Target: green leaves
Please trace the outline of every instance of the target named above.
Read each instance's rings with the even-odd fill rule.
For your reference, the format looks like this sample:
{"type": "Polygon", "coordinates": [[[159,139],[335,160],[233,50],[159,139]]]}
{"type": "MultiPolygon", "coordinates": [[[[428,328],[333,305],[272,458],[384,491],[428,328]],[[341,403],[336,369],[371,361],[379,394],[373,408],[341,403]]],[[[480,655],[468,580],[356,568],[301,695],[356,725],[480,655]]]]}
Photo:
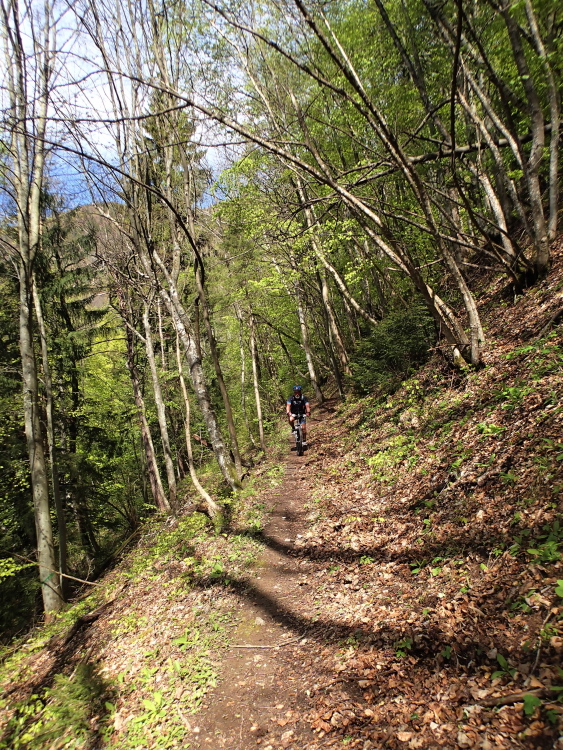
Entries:
{"type": "Polygon", "coordinates": [[[164,700],[162,692],[157,692],[153,694],[153,700],[147,699],[142,699],[143,706],[150,712],[156,712],[163,706],[164,700]]]}
{"type": "Polygon", "coordinates": [[[34,563],[29,563],[25,564],[19,563],[10,558],[6,558],[4,559],[0,559],[0,581],[5,578],[11,577],[21,570],[32,567],[34,567],[34,563]]]}
{"type": "Polygon", "coordinates": [[[494,680],[502,676],[508,676],[511,678],[515,675],[516,669],[510,666],[507,660],[500,652],[497,656],[497,661],[501,668],[501,669],[496,671],[491,674],[491,680],[494,680]]]}
{"type": "Polygon", "coordinates": [[[523,711],[526,716],[531,716],[535,711],[537,707],[542,705],[542,701],[536,696],[532,694],[526,694],[523,698],[523,711]]]}
{"type": "Polygon", "coordinates": [[[413,643],[413,639],[409,637],[405,637],[395,642],[394,647],[396,650],[395,654],[397,658],[404,658],[412,647],[413,643]]]}

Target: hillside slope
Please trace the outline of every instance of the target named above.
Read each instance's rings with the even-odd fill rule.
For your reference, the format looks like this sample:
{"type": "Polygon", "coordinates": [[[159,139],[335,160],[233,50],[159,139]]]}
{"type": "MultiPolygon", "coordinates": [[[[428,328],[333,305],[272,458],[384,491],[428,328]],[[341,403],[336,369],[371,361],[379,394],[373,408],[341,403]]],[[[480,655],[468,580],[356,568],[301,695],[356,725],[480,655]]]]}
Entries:
{"type": "MultiPolygon", "coordinates": [[[[557,323],[563,308],[561,246],[550,278],[515,300],[502,301],[502,288],[493,285],[484,298],[491,310],[488,329],[489,348],[484,369],[459,376],[444,366],[438,356],[385,402],[370,398],[339,411],[316,431],[315,451],[311,453],[312,504],[319,508],[319,519],[301,546],[304,553],[333,561],[313,599],[320,616],[358,629],[358,645],[334,654],[339,671],[365,681],[365,699],[373,706],[370,731],[363,730],[373,746],[412,747],[553,747],[561,731],[563,673],[560,669],[563,634],[563,525],[561,493],[563,486],[563,343],[557,323]]],[[[322,731],[334,731],[325,706],[318,719],[322,731]]]]}

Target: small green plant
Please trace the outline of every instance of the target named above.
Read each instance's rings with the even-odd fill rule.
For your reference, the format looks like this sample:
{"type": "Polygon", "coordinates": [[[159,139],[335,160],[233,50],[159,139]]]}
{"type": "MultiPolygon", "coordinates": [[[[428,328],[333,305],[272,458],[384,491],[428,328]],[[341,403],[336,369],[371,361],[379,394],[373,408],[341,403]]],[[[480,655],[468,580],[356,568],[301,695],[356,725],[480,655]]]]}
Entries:
{"type": "Polygon", "coordinates": [[[552,525],[546,524],[543,528],[543,534],[539,535],[537,539],[538,543],[533,547],[528,548],[527,552],[534,558],[536,562],[546,563],[557,562],[561,557],[560,549],[563,543],[563,528],[559,519],[556,519],[552,525]]]}
{"type": "Polygon", "coordinates": [[[460,467],[463,462],[469,457],[471,456],[472,452],[471,450],[467,450],[463,449],[461,455],[456,459],[452,463],[450,468],[454,470],[460,467]]]}
{"type": "Polygon", "coordinates": [[[507,660],[500,652],[497,656],[497,661],[501,669],[496,671],[491,674],[491,680],[494,680],[499,677],[504,676],[508,676],[512,679],[516,673],[516,669],[510,666],[507,660]]]}
{"type": "Polygon", "coordinates": [[[452,651],[452,647],[450,645],[446,645],[439,654],[445,659],[448,660],[451,658],[452,651]]]}
{"type": "Polygon", "coordinates": [[[62,674],[55,675],[53,687],[48,689],[40,696],[36,694],[18,705],[14,714],[8,723],[0,745],[7,750],[41,750],[48,747],[84,747],[86,743],[93,739],[92,728],[92,719],[95,715],[99,718],[114,711],[114,706],[107,698],[111,697],[110,687],[102,679],[92,664],[79,664],[71,678],[62,674]]]}
{"type": "Polygon", "coordinates": [[[529,717],[532,716],[536,709],[538,707],[542,705],[542,701],[536,696],[532,694],[527,694],[523,696],[523,711],[525,715],[529,717]]]}
{"type": "Polygon", "coordinates": [[[374,562],[374,558],[365,555],[360,557],[359,562],[360,564],[365,565],[370,564],[374,562]]]}
{"type": "Polygon", "coordinates": [[[422,559],[420,560],[415,562],[409,563],[409,564],[411,568],[411,572],[413,575],[417,575],[423,567],[424,567],[428,564],[428,560],[426,559],[422,559]]]}
{"type": "Polygon", "coordinates": [[[539,636],[541,640],[544,644],[549,643],[550,639],[554,636],[558,635],[559,631],[557,627],[550,623],[546,623],[540,631],[539,636]]]}
{"type": "Polygon", "coordinates": [[[412,638],[406,637],[399,640],[394,643],[395,652],[396,658],[402,658],[406,657],[408,651],[412,648],[413,642],[412,638]]]}
{"type": "Polygon", "coordinates": [[[496,424],[482,422],[478,424],[478,429],[481,434],[485,437],[495,437],[503,434],[506,429],[506,427],[495,425],[496,424]]]}
{"type": "Polygon", "coordinates": [[[512,386],[507,386],[497,391],[495,395],[496,399],[502,402],[501,408],[508,410],[512,410],[521,405],[526,396],[533,392],[533,386],[525,385],[522,381],[518,381],[512,386]]]}
{"type": "Polygon", "coordinates": [[[507,472],[501,472],[500,475],[501,480],[505,485],[512,486],[516,483],[517,476],[512,470],[507,472]]]}

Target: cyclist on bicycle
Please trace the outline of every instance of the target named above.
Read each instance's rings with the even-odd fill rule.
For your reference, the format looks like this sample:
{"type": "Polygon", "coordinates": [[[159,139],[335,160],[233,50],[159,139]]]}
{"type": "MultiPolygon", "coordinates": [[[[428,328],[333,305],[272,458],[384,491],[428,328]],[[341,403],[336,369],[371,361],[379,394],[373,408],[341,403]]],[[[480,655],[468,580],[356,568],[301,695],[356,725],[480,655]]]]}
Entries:
{"type": "Polygon", "coordinates": [[[287,401],[286,408],[286,412],[293,431],[293,424],[296,418],[300,418],[302,425],[303,441],[303,445],[307,447],[307,438],[306,417],[310,417],[310,406],[307,397],[303,395],[301,386],[296,384],[293,388],[293,396],[287,401]]]}

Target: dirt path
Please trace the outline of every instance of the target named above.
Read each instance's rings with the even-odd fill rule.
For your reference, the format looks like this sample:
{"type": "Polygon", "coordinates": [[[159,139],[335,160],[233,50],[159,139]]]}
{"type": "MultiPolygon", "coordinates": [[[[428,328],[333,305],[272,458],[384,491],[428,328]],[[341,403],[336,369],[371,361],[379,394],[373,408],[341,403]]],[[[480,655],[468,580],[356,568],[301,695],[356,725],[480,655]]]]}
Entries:
{"type": "Polygon", "coordinates": [[[306,534],[310,513],[307,509],[307,489],[308,455],[298,458],[293,450],[288,456],[285,481],[266,501],[272,506],[270,520],[264,533],[267,546],[258,563],[259,574],[241,599],[240,620],[231,646],[224,661],[219,685],[207,696],[206,704],[196,718],[193,746],[199,748],[228,748],[234,750],[317,747],[319,738],[306,718],[313,705],[312,694],[329,681],[330,676],[319,663],[319,636],[312,632],[314,617],[308,604],[310,589],[319,563],[304,556],[295,545],[295,541],[306,534]]]}

